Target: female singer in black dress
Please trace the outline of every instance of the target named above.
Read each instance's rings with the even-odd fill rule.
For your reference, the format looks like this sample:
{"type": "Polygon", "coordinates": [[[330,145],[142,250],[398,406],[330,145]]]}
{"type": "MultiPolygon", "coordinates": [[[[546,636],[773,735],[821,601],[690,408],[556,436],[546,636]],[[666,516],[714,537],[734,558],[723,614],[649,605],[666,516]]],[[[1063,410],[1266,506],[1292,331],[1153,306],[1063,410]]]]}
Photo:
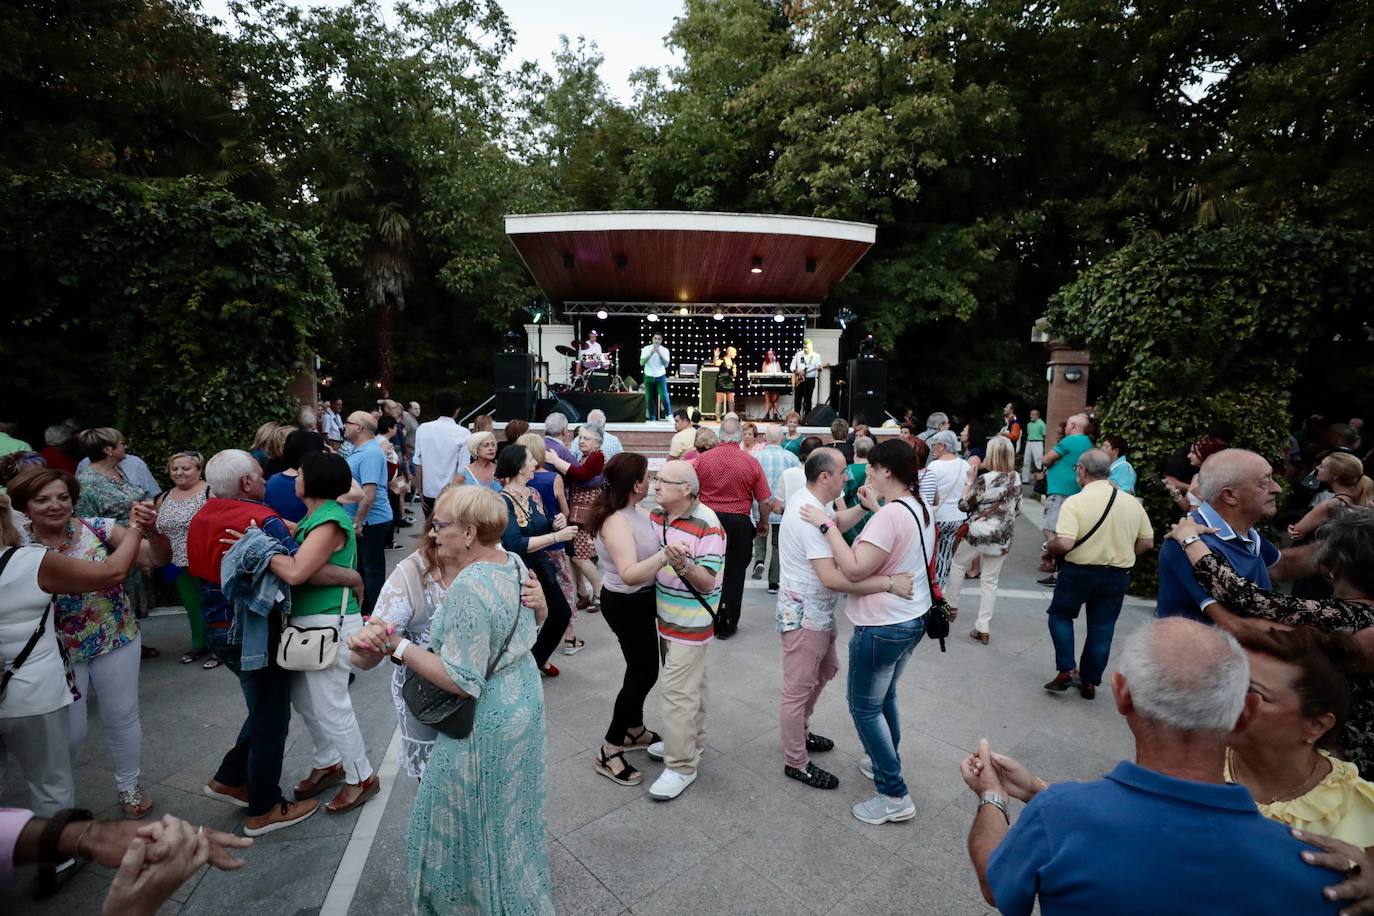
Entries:
{"type": "Polygon", "coordinates": [[[736,347],[728,346],[722,358],[720,350],[716,347],[714,364],[718,367],[719,371],[717,378],[716,413],[718,418],[722,418],[726,412],[731,412],[735,410],[735,397],[736,347]]]}

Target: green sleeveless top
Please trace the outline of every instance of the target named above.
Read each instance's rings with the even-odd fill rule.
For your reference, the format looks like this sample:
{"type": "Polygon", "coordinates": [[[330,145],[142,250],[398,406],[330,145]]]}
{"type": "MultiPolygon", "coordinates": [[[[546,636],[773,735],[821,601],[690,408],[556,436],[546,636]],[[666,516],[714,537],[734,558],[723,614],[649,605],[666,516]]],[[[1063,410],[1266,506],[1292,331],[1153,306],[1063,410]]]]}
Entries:
{"type": "MultiPolygon", "coordinates": [[[[302,520],[297,528],[296,539],[302,545],[311,531],[327,523],[336,523],[346,533],[346,544],[329,557],[328,564],[353,569],[357,566],[356,536],[353,526],[353,521],[337,502],[331,500],[322,504],[302,520]]],[[[351,590],[338,586],[317,586],[302,584],[292,588],[292,616],[297,617],[318,614],[338,614],[341,603],[341,589],[349,593],[345,614],[360,614],[360,608],[351,590]]]]}

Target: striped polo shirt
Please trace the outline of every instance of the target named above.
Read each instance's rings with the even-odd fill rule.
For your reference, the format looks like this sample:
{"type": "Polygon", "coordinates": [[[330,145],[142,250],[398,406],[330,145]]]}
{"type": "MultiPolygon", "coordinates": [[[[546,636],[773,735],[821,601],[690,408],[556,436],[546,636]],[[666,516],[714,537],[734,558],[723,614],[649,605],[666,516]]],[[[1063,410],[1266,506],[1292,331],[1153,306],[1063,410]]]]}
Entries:
{"type": "MultiPolygon", "coordinates": [[[[720,600],[726,542],[725,535],[714,511],[697,501],[683,517],[667,520],[661,507],[653,510],[651,519],[657,538],[666,545],[678,543],[686,545],[695,562],[715,573],[711,591],[701,593],[713,612],[717,611],[720,600]]],[[[666,639],[689,644],[700,644],[713,639],[713,626],[711,617],[671,566],[664,566],[656,575],[655,586],[659,635],[666,639]]]]}

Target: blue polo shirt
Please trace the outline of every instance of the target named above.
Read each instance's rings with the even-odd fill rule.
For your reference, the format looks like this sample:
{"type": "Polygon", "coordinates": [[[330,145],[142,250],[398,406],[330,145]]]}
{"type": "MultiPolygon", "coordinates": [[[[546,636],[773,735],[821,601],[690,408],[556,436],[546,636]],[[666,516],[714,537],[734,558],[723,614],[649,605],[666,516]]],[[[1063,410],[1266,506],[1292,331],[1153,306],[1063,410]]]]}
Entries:
{"type": "MultiPolygon", "coordinates": [[[[1279,549],[1252,528],[1243,534],[1237,532],[1206,502],[1190,515],[1199,524],[1220,529],[1216,535],[1203,534],[1203,541],[1212,550],[1226,559],[1239,576],[1267,591],[1273,588],[1268,569],[1280,559],[1279,549]]],[[[1156,611],[1157,617],[1183,616],[1210,625],[1211,619],[1201,610],[1215,601],[1194,579],[1192,567],[1183,548],[1173,538],[1166,538],[1159,556],[1159,584],[1156,611]]]]}
{"type": "MultiPolygon", "coordinates": [[[[345,457],[354,478],[360,485],[375,484],[377,488],[374,500],[364,523],[368,525],[390,523],[393,518],[387,490],[387,468],[385,456],[375,438],[356,448],[345,457]]],[[[356,518],[357,506],[353,504],[342,506],[351,518],[356,518]]]]}
{"type": "Polygon", "coordinates": [[[1340,906],[1324,900],[1322,889],[1342,880],[1336,872],[1303,863],[1299,853],[1312,847],[1293,838],[1288,827],[1261,816],[1249,791],[1240,785],[1212,784],[1178,779],[1123,761],[1103,779],[1091,782],[1054,784],[1035,797],[991,856],[986,877],[1001,914],[1030,914],[1038,895],[1042,916],[1261,913],[1336,913],[1340,906]]]}
{"type": "Polygon", "coordinates": [[[1125,456],[1120,456],[1110,466],[1109,480],[1117,486],[1119,490],[1134,495],[1138,475],[1125,456]]]}

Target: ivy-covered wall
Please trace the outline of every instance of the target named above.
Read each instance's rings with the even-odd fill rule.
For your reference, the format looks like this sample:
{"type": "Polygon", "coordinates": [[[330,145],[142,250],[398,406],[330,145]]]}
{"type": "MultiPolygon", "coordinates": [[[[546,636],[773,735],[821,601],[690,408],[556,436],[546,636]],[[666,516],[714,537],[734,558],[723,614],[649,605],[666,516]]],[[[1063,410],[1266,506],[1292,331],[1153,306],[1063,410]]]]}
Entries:
{"type": "Polygon", "coordinates": [[[157,181],[15,176],[0,182],[0,286],[9,305],[0,316],[0,356],[5,362],[4,399],[11,416],[50,423],[75,414],[88,424],[113,424],[126,434],[132,448],[159,474],[169,450],[194,447],[205,453],[247,443],[256,427],[267,419],[290,420],[296,413],[287,389],[314,344],[336,332],[343,310],[314,238],[226,191],[196,180],[157,181]],[[41,403],[49,415],[38,418],[25,413],[41,403]]]}

